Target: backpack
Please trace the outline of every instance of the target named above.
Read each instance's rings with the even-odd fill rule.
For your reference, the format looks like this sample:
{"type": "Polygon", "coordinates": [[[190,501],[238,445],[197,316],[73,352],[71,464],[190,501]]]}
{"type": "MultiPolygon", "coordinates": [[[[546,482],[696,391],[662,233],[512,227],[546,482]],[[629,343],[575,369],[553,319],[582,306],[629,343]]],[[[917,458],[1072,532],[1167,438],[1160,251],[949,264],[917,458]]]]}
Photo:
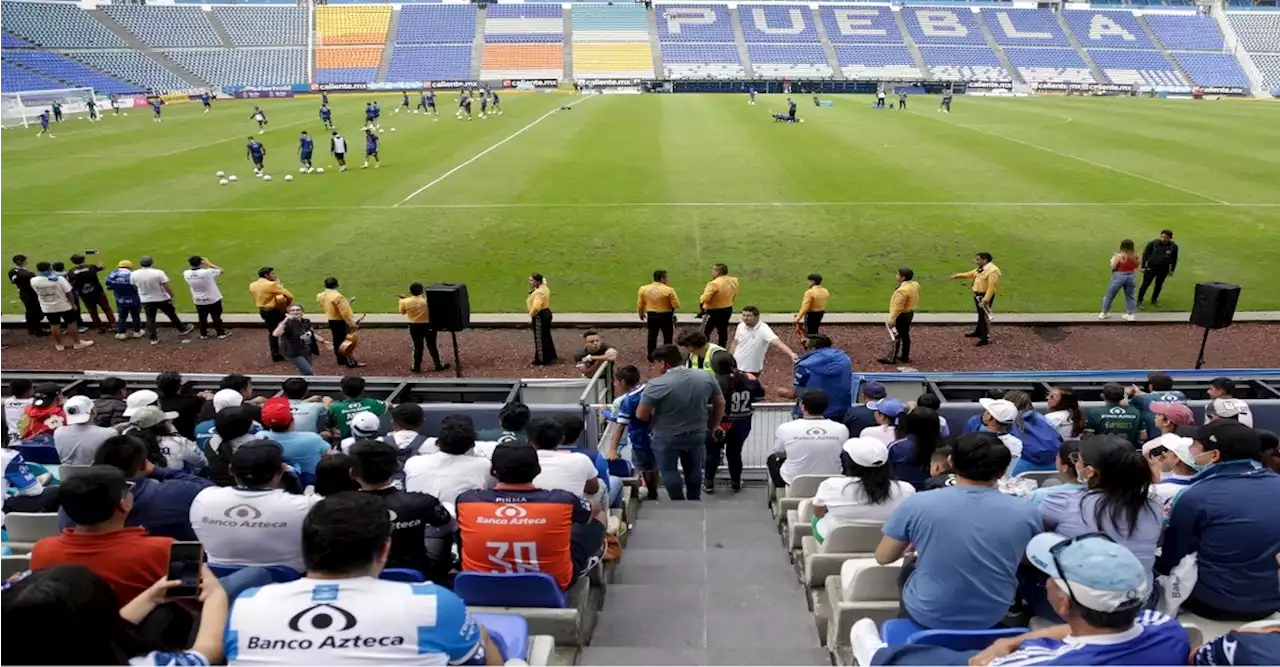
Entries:
{"type": "Polygon", "coordinates": [[[1023,447],[1020,458],[1034,465],[1041,466],[1052,465],[1055,461],[1062,442],[1061,436],[1053,425],[1041,415],[1033,411],[1027,411],[1023,416],[1023,427],[1013,429],[1013,434],[1022,441],[1023,447]]]}

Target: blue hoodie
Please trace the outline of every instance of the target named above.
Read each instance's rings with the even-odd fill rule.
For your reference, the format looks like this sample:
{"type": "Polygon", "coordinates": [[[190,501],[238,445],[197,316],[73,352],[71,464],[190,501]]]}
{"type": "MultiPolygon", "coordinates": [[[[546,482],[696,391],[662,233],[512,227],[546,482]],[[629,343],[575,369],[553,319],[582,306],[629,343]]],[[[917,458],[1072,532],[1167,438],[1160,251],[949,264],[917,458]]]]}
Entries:
{"type": "Polygon", "coordinates": [[[108,275],[105,280],[105,285],[107,289],[113,292],[117,306],[136,306],[140,304],[137,288],[130,283],[131,271],[127,269],[117,268],[108,275]]]}
{"type": "Polygon", "coordinates": [[[1280,592],[1277,588],[1276,552],[1280,552],[1280,524],[1275,509],[1280,506],[1280,475],[1258,467],[1255,461],[1241,460],[1213,465],[1199,472],[1173,502],[1161,552],[1155,567],[1158,573],[1167,574],[1189,553],[1198,553],[1198,579],[1190,597],[1194,601],[1236,613],[1242,618],[1261,618],[1280,610],[1280,592]]]}
{"type": "MultiPolygon", "coordinates": [[[[213,486],[213,482],[182,471],[156,467],[151,475],[134,478],[133,507],[126,520],[126,526],[140,526],[145,528],[149,535],[167,537],[182,541],[198,541],[190,522],[190,508],[196,495],[206,488],[213,486]]],[[[60,527],[65,528],[74,525],[63,511],[60,515],[60,527]]]]}
{"type": "MultiPolygon", "coordinates": [[[[794,383],[797,393],[803,389],[821,389],[827,393],[829,400],[828,408],[824,413],[824,417],[840,422],[852,405],[852,366],[850,357],[842,350],[834,347],[824,347],[807,352],[796,362],[794,379],[794,383]]],[[[795,414],[800,414],[798,405],[795,414]]]]}

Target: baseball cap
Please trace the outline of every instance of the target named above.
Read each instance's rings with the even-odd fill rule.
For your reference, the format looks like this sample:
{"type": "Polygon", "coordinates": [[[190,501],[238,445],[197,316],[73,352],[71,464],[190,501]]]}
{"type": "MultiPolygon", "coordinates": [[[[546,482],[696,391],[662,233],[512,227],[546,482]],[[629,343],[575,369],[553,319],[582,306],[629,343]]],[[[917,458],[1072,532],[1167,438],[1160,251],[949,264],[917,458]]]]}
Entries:
{"type": "Polygon", "coordinates": [[[234,477],[242,483],[248,485],[258,485],[267,483],[280,472],[284,463],[282,445],[266,438],[247,442],[236,448],[231,457],[230,468],[234,477]]]}
{"type": "Polygon", "coordinates": [[[1234,418],[1241,423],[1251,428],[1254,426],[1250,408],[1243,400],[1232,398],[1219,398],[1211,401],[1206,407],[1206,415],[1212,415],[1222,418],[1234,418]]]}
{"type": "Polygon", "coordinates": [[[129,394],[126,398],[126,408],[122,415],[126,417],[131,417],[142,407],[156,404],[159,398],[157,392],[150,390],[140,390],[129,394]]]}
{"type": "Polygon", "coordinates": [[[213,405],[216,413],[226,408],[240,406],[243,402],[243,396],[239,391],[232,389],[222,389],[214,394],[213,401],[213,405]]]}
{"type": "Polygon", "coordinates": [[[1173,432],[1168,434],[1163,434],[1144,443],[1141,450],[1144,457],[1149,456],[1154,449],[1162,447],[1168,449],[1174,441],[1184,439],[1188,440],[1188,447],[1192,439],[1185,436],[1180,436],[1173,432]]]}
{"type": "Polygon", "coordinates": [[[60,388],[57,384],[51,383],[41,383],[34,388],[33,401],[33,407],[46,408],[54,405],[60,393],[60,388]]]}
{"type": "Polygon", "coordinates": [[[376,435],[381,425],[378,416],[369,411],[363,411],[353,415],[348,421],[348,425],[351,431],[353,436],[362,437],[370,437],[376,435]]]}
{"type": "Polygon", "coordinates": [[[846,441],[842,446],[842,450],[858,465],[864,467],[878,467],[886,463],[889,455],[888,446],[879,439],[867,437],[854,437],[846,441]]]}
{"type": "Polygon", "coordinates": [[[1018,414],[1018,408],[1011,402],[1004,399],[998,399],[980,398],[979,403],[987,413],[991,414],[994,419],[999,423],[1008,424],[1013,422],[1016,418],[1018,414]]]}
{"type": "Polygon", "coordinates": [[[132,261],[125,259],[127,260],[122,260],[117,263],[117,268],[133,269],[134,265],[132,261]]]}
{"type": "Polygon", "coordinates": [[[1050,531],[1038,535],[1031,540],[1026,549],[1027,558],[1037,568],[1045,573],[1080,604],[1092,610],[1107,613],[1140,605],[1148,596],[1147,573],[1138,558],[1125,547],[1100,534],[1087,534],[1072,539],[1050,531]],[[1057,564],[1052,554],[1057,549],[1057,564]]]}
{"type": "Polygon", "coordinates": [[[175,419],[179,416],[178,412],[167,412],[154,405],[149,405],[138,408],[130,418],[130,423],[144,429],[155,426],[165,421],[171,421],[175,419]]]}
{"type": "Polygon", "coordinates": [[[1205,451],[1223,450],[1232,451],[1246,451],[1260,448],[1260,441],[1255,430],[1235,420],[1225,419],[1217,419],[1202,426],[1194,439],[1201,444],[1205,451]]]}
{"type": "Polygon", "coordinates": [[[897,419],[896,418],[906,411],[906,407],[903,402],[895,398],[882,398],[870,404],[867,407],[888,417],[897,419]]]}
{"type": "Polygon", "coordinates": [[[1191,452],[1190,448],[1194,441],[1193,439],[1174,435],[1164,435],[1164,447],[1175,454],[1180,461],[1189,467],[1196,468],[1195,457],[1191,452]]]}
{"type": "Polygon", "coordinates": [[[887,397],[887,391],[883,384],[875,381],[867,381],[862,383],[860,390],[863,395],[872,402],[887,397]]]}
{"type": "Polygon", "coordinates": [[[281,397],[273,397],[263,404],[261,412],[261,420],[264,427],[276,430],[286,429],[293,423],[292,409],[287,398],[281,397]]]}
{"type": "Polygon", "coordinates": [[[1163,416],[1176,426],[1188,426],[1194,424],[1194,416],[1190,408],[1183,404],[1179,403],[1153,403],[1148,407],[1152,412],[1163,416]]]}
{"type": "Polygon", "coordinates": [[[67,401],[64,405],[64,410],[66,414],[66,424],[86,424],[91,418],[94,405],[92,400],[85,396],[74,396],[67,401]]]}

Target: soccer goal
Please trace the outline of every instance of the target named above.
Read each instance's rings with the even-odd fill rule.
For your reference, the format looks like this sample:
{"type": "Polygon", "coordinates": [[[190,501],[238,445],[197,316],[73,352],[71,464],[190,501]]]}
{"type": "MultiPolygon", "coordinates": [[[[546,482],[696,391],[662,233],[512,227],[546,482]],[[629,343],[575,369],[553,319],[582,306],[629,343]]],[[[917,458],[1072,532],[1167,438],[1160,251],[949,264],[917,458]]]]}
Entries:
{"type": "Polygon", "coordinates": [[[100,104],[98,113],[101,113],[101,101],[95,99],[95,92],[93,88],[75,88],[38,90],[15,93],[0,93],[0,124],[3,128],[26,127],[36,122],[40,113],[44,111],[50,111],[52,117],[52,106],[55,101],[61,104],[64,118],[72,114],[87,113],[89,100],[93,99],[100,104]]]}

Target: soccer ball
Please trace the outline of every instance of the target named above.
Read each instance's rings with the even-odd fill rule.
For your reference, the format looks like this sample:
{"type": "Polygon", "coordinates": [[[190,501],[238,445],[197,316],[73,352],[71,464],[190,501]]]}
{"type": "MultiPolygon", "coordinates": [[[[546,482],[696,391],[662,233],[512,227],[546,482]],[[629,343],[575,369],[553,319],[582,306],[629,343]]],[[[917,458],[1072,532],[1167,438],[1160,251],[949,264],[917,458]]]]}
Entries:
{"type": "Polygon", "coordinates": [[[286,175],[285,177],[285,181],[291,181],[293,180],[293,176],[291,175],[286,175]]]}
{"type": "Polygon", "coordinates": [[[298,173],[305,173],[307,169],[306,167],[300,167],[298,171],[300,172],[298,173]]]}
{"type": "Polygon", "coordinates": [[[316,173],[323,174],[324,172],[324,168],[320,167],[322,168],[316,168],[315,171],[316,173]]]}
{"type": "Polygon", "coordinates": [[[238,180],[237,176],[233,175],[231,175],[227,177],[230,182],[235,182],[238,180]]]}
{"type": "Polygon", "coordinates": [[[222,185],[227,185],[229,181],[225,178],[223,178],[219,180],[219,184],[222,185]]]}
{"type": "Polygon", "coordinates": [[[804,119],[799,119],[800,124],[805,122],[804,119]]]}
{"type": "Polygon", "coordinates": [[[225,174],[225,173],[221,170],[216,172],[216,176],[220,178],[226,175],[225,174]]]}
{"type": "Polygon", "coordinates": [[[262,178],[265,181],[271,181],[272,179],[273,178],[269,175],[263,175],[262,178]]]}
{"type": "Polygon", "coordinates": [[[377,128],[377,132],[379,133],[383,133],[385,130],[382,128],[377,128]]]}
{"type": "Polygon", "coordinates": [[[264,175],[260,172],[256,172],[256,170],[254,173],[254,177],[259,178],[260,178],[264,175]]]}
{"type": "Polygon", "coordinates": [[[390,127],[390,131],[394,133],[395,132],[397,131],[396,128],[392,127],[391,129],[390,127]]]}

